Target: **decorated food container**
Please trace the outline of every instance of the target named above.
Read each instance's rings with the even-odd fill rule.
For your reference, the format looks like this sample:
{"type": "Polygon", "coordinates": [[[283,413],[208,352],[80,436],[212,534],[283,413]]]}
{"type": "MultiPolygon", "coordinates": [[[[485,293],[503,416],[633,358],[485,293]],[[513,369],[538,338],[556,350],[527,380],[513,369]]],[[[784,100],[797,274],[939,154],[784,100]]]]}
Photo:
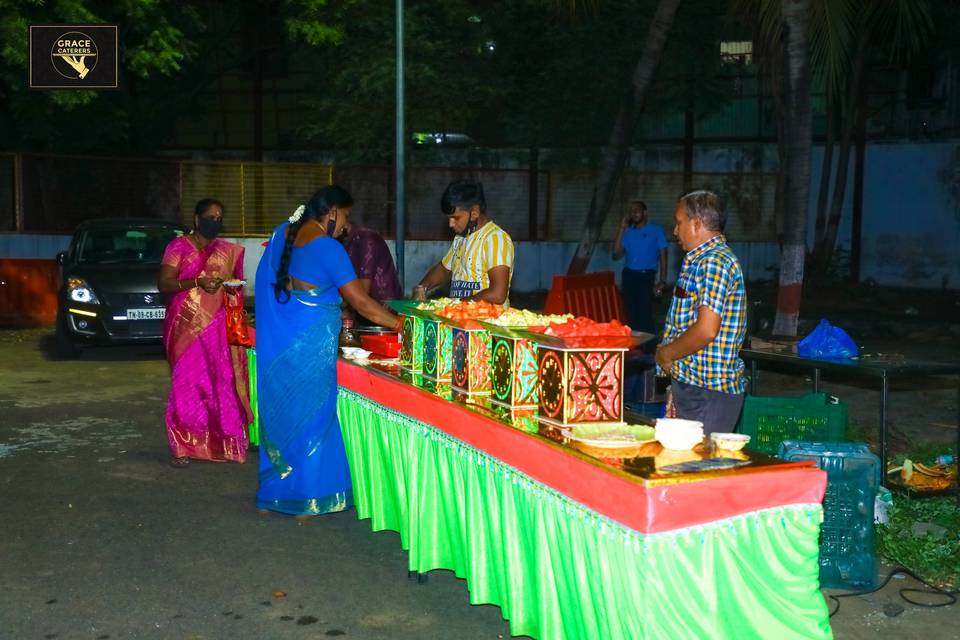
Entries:
{"type": "Polygon", "coordinates": [[[450,324],[452,332],[452,387],[459,392],[469,394],[489,394],[491,390],[490,359],[491,339],[488,331],[482,328],[472,328],[466,325],[450,324]]]}
{"type": "Polygon", "coordinates": [[[448,382],[452,380],[453,366],[452,351],[453,327],[437,316],[431,314],[423,318],[423,345],[422,368],[424,376],[435,381],[448,382]]]}
{"type": "Polygon", "coordinates": [[[518,333],[517,329],[486,323],[481,323],[490,331],[491,349],[491,401],[509,408],[529,408],[536,407],[538,403],[538,374],[537,345],[528,336],[518,333]]]}
{"type": "Polygon", "coordinates": [[[424,319],[416,314],[404,315],[400,354],[400,366],[414,372],[421,372],[423,368],[423,352],[424,319]]]}
{"type": "Polygon", "coordinates": [[[545,422],[564,426],[587,423],[617,423],[623,420],[624,353],[634,346],[631,337],[593,337],[559,338],[543,335],[535,338],[538,343],[538,397],[539,418],[545,422]]]}
{"type": "Polygon", "coordinates": [[[399,299],[397,300],[389,300],[384,304],[403,317],[402,330],[400,334],[400,342],[399,363],[401,367],[409,371],[418,372],[422,371],[422,354],[423,320],[418,315],[418,302],[410,300],[399,299]]]}

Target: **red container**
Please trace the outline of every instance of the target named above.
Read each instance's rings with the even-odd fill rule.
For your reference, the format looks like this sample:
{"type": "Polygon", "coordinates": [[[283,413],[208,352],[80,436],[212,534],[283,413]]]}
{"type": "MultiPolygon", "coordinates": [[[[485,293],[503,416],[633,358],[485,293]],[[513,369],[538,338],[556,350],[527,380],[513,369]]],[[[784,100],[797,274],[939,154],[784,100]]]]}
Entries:
{"type": "Polygon", "coordinates": [[[57,294],[59,286],[59,267],[54,260],[2,258],[0,262],[0,325],[21,326],[54,325],[57,313],[57,294]]]}
{"type": "Polygon", "coordinates": [[[398,334],[393,333],[378,335],[364,335],[360,337],[362,347],[376,355],[383,357],[393,358],[398,356],[400,351],[400,346],[398,334]]]}

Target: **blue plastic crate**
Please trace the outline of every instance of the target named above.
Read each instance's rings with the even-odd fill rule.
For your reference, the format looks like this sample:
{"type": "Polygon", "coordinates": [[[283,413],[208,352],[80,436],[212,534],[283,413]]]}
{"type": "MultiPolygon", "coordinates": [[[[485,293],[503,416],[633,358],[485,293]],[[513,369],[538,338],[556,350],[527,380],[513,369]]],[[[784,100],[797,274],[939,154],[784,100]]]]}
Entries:
{"type": "Polygon", "coordinates": [[[881,481],[880,460],[863,443],[784,441],[779,448],[779,457],[789,461],[812,460],[829,475],[824,502],[824,520],[821,527],[820,546],[820,582],[822,587],[859,590],[873,588],[876,582],[877,570],[874,531],[874,511],[875,497],[881,481]]]}

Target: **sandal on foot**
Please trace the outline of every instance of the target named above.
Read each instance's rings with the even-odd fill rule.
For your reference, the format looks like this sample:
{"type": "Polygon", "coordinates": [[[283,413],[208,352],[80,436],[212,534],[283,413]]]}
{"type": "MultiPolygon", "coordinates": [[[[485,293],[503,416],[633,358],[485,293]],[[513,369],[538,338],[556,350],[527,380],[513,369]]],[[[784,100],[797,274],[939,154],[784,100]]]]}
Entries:
{"type": "Polygon", "coordinates": [[[181,457],[172,457],[169,462],[170,466],[176,468],[182,468],[188,466],[190,463],[190,459],[185,456],[181,457]]]}

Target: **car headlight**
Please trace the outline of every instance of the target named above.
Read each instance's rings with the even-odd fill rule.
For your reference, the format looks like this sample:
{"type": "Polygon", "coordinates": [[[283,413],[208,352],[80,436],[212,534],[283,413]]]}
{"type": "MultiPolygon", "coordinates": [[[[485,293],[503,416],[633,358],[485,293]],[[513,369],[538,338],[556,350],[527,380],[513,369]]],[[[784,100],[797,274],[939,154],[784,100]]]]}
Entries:
{"type": "Polygon", "coordinates": [[[68,278],[67,283],[68,298],[72,301],[91,304],[99,304],[99,300],[93,290],[83,278],[68,278]]]}

